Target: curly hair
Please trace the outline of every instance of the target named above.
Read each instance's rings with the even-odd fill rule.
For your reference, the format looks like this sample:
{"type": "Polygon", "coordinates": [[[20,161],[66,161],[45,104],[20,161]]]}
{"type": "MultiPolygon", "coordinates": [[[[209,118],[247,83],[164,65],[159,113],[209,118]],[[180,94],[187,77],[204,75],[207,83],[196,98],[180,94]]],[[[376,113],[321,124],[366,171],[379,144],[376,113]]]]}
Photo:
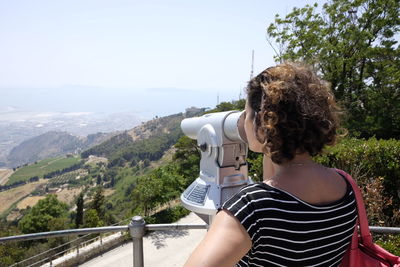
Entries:
{"type": "Polygon", "coordinates": [[[310,68],[303,65],[291,63],[285,63],[280,65],[266,69],[250,81],[247,88],[248,102],[256,114],[254,123],[256,128],[257,138],[263,145],[263,152],[271,157],[272,161],[278,164],[286,162],[294,158],[295,154],[307,152],[313,157],[322,151],[324,145],[333,145],[336,140],[336,135],[339,125],[338,113],[339,109],[335,102],[334,97],[327,82],[320,79],[310,68]]]}

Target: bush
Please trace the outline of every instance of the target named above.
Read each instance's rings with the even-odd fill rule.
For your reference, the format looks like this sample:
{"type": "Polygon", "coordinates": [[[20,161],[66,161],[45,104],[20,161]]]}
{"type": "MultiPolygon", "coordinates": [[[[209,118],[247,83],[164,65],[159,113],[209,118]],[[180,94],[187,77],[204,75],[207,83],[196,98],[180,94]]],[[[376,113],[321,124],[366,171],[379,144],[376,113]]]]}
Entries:
{"type": "Polygon", "coordinates": [[[389,235],[385,234],[387,235],[374,235],[374,239],[376,239],[376,243],[384,248],[390,252],[395,255],[400,255],[400,235],[389,235]]]}
{"type": "Polygon", "coordinates": [[[327,148],[324,154],[319,156],[315,157],[316,161],[326,166],[339,168],[351,174],[361,187],[371,183],[372,180],[383,178],[384,193],[386,197],[393,199],[393,206],[399,209],[400,203],[400,141],[392,139],[386,140],[377,140],[375,137],[367,140],[350,138],[348,139],[343,139],[340,143],[335,146],[327,148]]]}
{"type": "MultiPolygon", "coordinates": [[[[400,226],[400,141],[391,139],[389,140],[379,140],[372,138],[367,140],[351,138],[352,139],[345,139],[335,146],[327,148],[324,154],[316,157],[315,160],[320,163],[327,166],[342,169],[351,174],[358,184],[361,189],[370,225],[387,226],[392,226],[396,227],[400,226]]],[[[400,237],[395,235],[382,235],[374,234],[374,238],[377,243],[395,255],[400,255],[400,237]]]]}
{"type": "Polygon", "coordinates": [[[154,214],[145,218],[146,224],[163,223],[170,223],[175,222],[181,218],[189,214],[191,212],[188,210],[180,205],[177,206],[168,208],[154,214]]]}

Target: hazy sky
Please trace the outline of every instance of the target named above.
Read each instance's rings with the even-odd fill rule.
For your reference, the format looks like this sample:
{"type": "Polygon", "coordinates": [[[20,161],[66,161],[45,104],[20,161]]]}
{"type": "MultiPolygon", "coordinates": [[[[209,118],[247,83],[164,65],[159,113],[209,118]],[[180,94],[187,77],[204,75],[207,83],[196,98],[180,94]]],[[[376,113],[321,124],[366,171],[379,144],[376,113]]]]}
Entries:
{"type": "Polygon", "coordinates": [[[166,115],[182,111],[189,106],[212,107],[216,105],[218,94],[220,101],[236,100],[249,78],[251,63],[251,51],[255,51],[254,73],[258,73],[266,67],[273,64],[273,52],[266,41],[266,28],[272,22],[276,13],[283,15],[291,11],[293,7],[325,1],[287,0],[276,1],[258,0],[243,1],[229,0],[174,1],[66,0],[0,0],[0,107],[14,106],[26,109],[46,111],[103,112],[111,113],[125,111],[136,112],[139,116],[151,118],[156,115],[166,115]]]}

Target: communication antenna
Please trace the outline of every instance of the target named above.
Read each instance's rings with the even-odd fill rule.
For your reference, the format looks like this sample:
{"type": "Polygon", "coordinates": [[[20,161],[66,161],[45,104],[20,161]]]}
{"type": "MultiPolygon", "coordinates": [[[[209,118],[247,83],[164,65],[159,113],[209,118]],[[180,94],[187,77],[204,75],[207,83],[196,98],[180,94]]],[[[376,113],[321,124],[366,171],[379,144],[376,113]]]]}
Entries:
{"type": "Polygon", "coordinates": [[[219,91],[217,94],[217,106],[219,103],[219,91]]]}
{"type": "MultiPolygon", "coordinates": [[[[254,49],[253,48],[252,53],[251,68],[249,81],[250,80],[253,78],[254,72],[254,49]]],[[[244,88],[242,90],[241,89],[239,95],[239,100],[242,99],[242,91],[244,89],[244,90],[247,88],[244,88]]]]}
{"type": "Polygon", "coordinates": [[[251,68],[250,77],[250,81],[253,77],[254,67],[254,49],[252,51],[252,55],[251,68]]]}

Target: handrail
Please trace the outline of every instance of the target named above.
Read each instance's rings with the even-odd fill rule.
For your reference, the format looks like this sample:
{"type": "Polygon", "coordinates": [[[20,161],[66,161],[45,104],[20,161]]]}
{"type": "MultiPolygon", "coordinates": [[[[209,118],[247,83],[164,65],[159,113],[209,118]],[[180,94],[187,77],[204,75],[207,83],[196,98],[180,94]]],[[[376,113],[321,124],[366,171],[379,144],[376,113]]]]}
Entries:
{"type": "Polygon", "coordinates": [[[13,241],[18,241],[33,240],[54,237],[58,237],[72,235],[81,235],[85,234],[104,233],[109,232],[128,231],[128,225],[123,226],[112,226],[100,227],[90,228],[72,229],[55,231],[45,232],[34,233],[22,235],[4,237],[0,238],[0,244],[4,242],[13,241]]]}
{"type": "MultiPolygon", "coordinates": [[[[122,226],[111,226],[90,228],[74,229],[55,231],[35,233],[22,235],[3,237],[0,238],[0,244],[8,242],[30,240],[46,238],[72,235],[89,234],[111,232],[129,231],[133,242],[133,267],[144,267],[143,256],[143,237],[146,230],[150,231],[171,230],[201,229],[208,229],[208,224],[180,224],[176,223],[168,224],[146,224],[142,217],[138,216],[134,216],[128,225],[122,226]]],[[[370,226],[370,231],[375,233],[388,234],[400,234],[400,227],[384,227],[370,226]]],[[[42,261],[48,260],[49,258],[41,260],[42,261]]]]}
{"type": "MultiPolygon", "coordinates": [[[[124,226],[112,226],[100,227],[88,228],[72,229],[55,231],[34,233],[21,235],[2,237],[0,239],[0,244],[3,243],[13,241],[21,241],[41,239],[57,237],[72,235],[91,234],[110,232],[128,231],[129,227],[128,225],[124,226]]],[[[145,226],[145,230],[151,231],[168,230],[173,230],[196,229],[205,229],[209,228],[207,224],[149,224],[145,226]]],[[[66,244],[60,245],[62,246],[66,244]]],[[[399,230],[400,233],[400,227],[399,230]]]]}
{"type": "Polygon", "coordinates": [[[400,227],[385,227],[369,226],[370,231],[375,233],[386,234],[400,234],[400,227]]]}
{"type": "MultiPolygon", "coordinates": [[[[98,227],[88,228],[72,229],[55,231],[34,233],[30,234],[18,235],[14,236],[0,237],[0,244],[3,243],[13,241],[22,241],[40,239],[58,237],[71,235],[92,234],[110,232],[128,231],[129,225],[124,226],[114,226],[98,227]]],[[[199,229],[205,229],[209,228],[207,224],[181,224],[173,223],[171,224],[148,224],[144,226],[145,230],[149,231],[172,230],[199,229]]],[[[387,234],[400,234],[400,227],[384,227],[370,226],[370,231],[374,233],[387,234]]],[[[66,245],[66,244],[58,246],[60,247],[66,245]]]]}
{"type": "MultiPolygon", "coordinates": [[[[23,260],[12,265],[10,265],[10,267],[15,266],[21,266],[22,263],[31,261],[33,258],[44,255],[63,246],[76,242],[76,240],[80,240],[78,239],[80,238],[73,240],[63,244],[57,247],[53,248],[41,253],[29,258],[23,260]]],[[[57,258],[58,255],[63,254],[67,251],[71,250],[71,248],[68,248],[68,249],[61,251],[45,258],[43,258],[38,261],[26,266],[22,264],[22,266],[29,267],[38,265],[38,264],[43,262],[50,261],[50,263],[52,259],[57,258]]],[[[78,250],[78,255],[79,253],[79,247],[81,247],[87,243],[89,243],[99,238],[98,236],[95,237],[84,241],[78,244],[76,247],[78,250]]],[[[91,234],[88,234],[81,237],[86,237],[90,235],[91,234]]],[[[101,235],[100,237],[101,240],[101,235]]]]}

